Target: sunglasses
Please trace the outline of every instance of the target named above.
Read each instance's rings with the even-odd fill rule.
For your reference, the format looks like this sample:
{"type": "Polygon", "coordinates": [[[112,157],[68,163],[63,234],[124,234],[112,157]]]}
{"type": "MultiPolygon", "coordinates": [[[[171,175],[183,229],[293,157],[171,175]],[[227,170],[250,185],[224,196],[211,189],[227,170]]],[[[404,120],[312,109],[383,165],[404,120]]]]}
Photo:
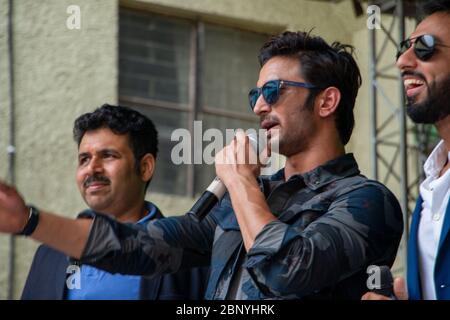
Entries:
{"type": "Polygon", "coordinates": [[[301,82],[297,82],[281,80],[271,80],[267,82],[261,87],[251,89],[248,95],[249,99],[250,108],[253,110],[260,95],[262,94],[265,100],[269,105],[273,105],[279,100],[281,88],[285,86],[290,86],[301,87],[309,89],[316,89],[319,88],[311,84],[301,82]]]}
{"type": "Polygon", "coordinates": [[[397,61],[401,55],[404,54],[407,50],[413,46],[414,52],[418,59],[425,61],[431,58],[435,51],[435,47],[437,46],[450,47],[445,45],[437,43],[435,37],[431,35],[425,34],[420,36],[404,40],[400,44],[397,55],[397,61]],[[411,40],[415,40],[414,42],[411,40]]]}

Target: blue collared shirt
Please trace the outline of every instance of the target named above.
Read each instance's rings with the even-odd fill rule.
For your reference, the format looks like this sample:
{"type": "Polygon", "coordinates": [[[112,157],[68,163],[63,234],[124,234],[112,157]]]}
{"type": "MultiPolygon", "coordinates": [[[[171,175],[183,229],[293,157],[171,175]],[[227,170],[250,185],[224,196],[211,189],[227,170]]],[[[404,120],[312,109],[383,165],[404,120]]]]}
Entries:
{"type": "MultiPolygon", "coordinates": [[[[139,300],[139,295],[141,279],[141,276],[114,274],[109,273],[88,265],[82,265],[80,268],[80,289],[67,289],[66,300],[139,300]]],[[[144,226],[151,220],[153,219],[157,211],[156,207],[152,203],[146,202],[148,211],[147,215],[137,222],[137,224],[144,226]]]]}

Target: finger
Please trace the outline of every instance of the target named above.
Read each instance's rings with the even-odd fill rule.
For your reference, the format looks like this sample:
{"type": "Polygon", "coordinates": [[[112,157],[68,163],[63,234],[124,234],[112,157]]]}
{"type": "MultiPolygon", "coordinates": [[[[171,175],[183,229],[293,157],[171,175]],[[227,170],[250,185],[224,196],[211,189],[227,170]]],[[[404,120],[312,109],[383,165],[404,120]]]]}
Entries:
{"type": "Polygon", "coordinates": [[[226,164],[226,147],[225,147],[216,154],[215,160],[215,164],[220,165],[226,164]]]}
{"type": "Polygon", "coordinates": [[[241,129],[237,129],[236,132],[234,139],[237,147],[240,148],[245,147],[246,143],[248,142],[248,138],[245,134],[245,132],[241,129]]]}
{"type": "Polygon", "coordinates": [[[237,129],[235,130],[235,134],[234,136],[231,144],[229,145],[234,145],[236,148],[238,140],[239,141],[242,141],[242,135],[246,135],[244,134],[242,129],[237,129]]]}
{"type": "Polygon", "coordinates": [[[244,131],[245,130],[240,129],[236,129],[236,131],[235,138],[240,141],[244,141],[242,140],[245,139],[246,135],[244,131]]]}
{"type": "Polygon", "coordinates": [[[398,277],[400,278],[395,278],[394,283],[394,293],[398,300],[408,300],[408,295],[406,286],[404,278],[402,278],[398,277]]]}
{"type": "Polygon", "coordinates": [[[238,145],[236,137],[233,140],[232,144],[228,147],[226,148],[226,152],[227,164],[236,164],[237,162],[237,158],[236,151],[238,147],[238,145]]]}
{"type": "Polygon", "coordinates": [[[368,292],[362,296],[361,300],[392,300],[386,296],[380,295],[372,292],[368,292]]]}
{"type": "Polygon", "coordinates": [[[258,160],[259,160],[259,165],[262,165],[260,166],[264,167],[268,166],[270,159],[270,150],[269,145],[265,145],[267,146],[260,152],[258,160]]]}
{"type": "Polygon", "coordinates": [[[235,153],[237,164],[244,164],[246,163],[248,143],[248,139],[243,130],[239,129],[236,131],[235,140],[235,153]]]}

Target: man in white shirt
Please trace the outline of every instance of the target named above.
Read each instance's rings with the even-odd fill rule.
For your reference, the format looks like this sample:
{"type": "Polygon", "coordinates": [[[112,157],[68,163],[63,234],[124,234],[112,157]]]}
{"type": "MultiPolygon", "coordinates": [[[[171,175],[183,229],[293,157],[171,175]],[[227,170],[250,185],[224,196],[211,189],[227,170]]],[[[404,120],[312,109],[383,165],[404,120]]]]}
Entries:
{"type": "Polygon", "coordinates": [[[433,300],[437,299],[437,295],[434,276],[434,269],[439,247],[440,239],[442,232],[444,220],[448,206],[450,191],[450,171],[445,168],[449,164],[450,153],[446,147],[444,141],[441,141],[431,154],[424,166],[426,178],[420,186],[420,196],[422,201],[417,233],[417,247],[421,292],[420,298],[429,300],[433,300]]]}
{"type": "MultiPolygon", "coordinates": [[[[424,165],[425,179],[420,186],[420,196],[413,214],[408,249],[408,259],[407,290],[403,279],[399,278],[394,281],[394,292],[398,299],[450,300],[450,211],[449,199],[450,191],[450,135],[450,0],[428,1],[424,6],[424,11],[427,16],[417,27],[410,37],[401,43],[397,57],[397,66],[400,70],[404,83],[407,100],[407,114],[416,123],[434,124],[442,140],[432,152],[424,165]]],[[[373,293],[366,293],[362,299],[390,299],[373,293]]]]}

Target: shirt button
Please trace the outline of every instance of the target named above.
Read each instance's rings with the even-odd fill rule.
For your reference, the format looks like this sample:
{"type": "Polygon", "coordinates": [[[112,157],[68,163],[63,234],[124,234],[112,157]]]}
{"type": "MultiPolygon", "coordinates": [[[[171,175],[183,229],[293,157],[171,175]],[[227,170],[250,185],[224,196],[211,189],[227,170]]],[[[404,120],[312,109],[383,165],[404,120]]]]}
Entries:
{"type": "Polygon", "coordinates": [[[438,221],[440,218],[440,214],[435,214],[437,213],[433,214],[432,218],[433,218],[434,221],[438,221]]]}

